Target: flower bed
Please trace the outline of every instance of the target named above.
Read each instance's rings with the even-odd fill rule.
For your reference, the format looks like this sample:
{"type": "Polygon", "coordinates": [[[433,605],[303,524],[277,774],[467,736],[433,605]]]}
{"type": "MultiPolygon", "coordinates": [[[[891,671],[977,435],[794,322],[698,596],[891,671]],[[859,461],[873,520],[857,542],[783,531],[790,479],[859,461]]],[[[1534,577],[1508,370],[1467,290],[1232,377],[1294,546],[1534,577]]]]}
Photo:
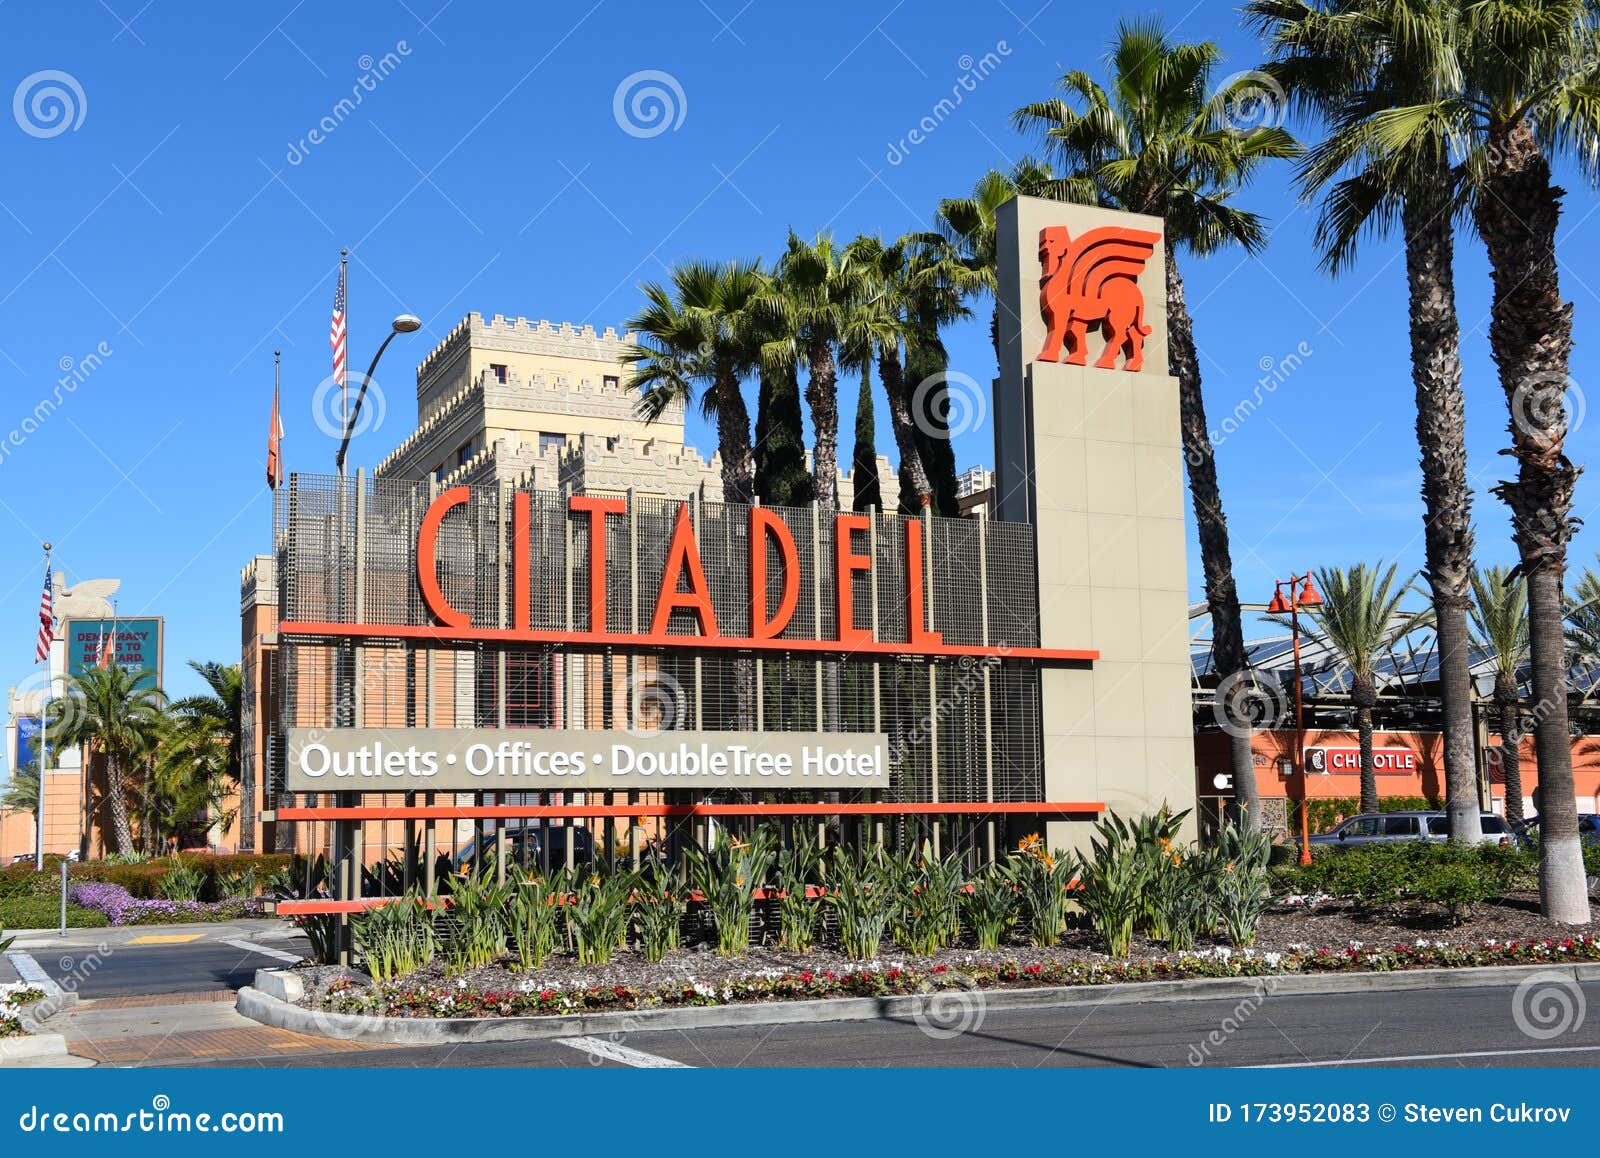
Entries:
{"type": "Polygon", "coordinates": [[[262,916],[260,901],[239,899],[214,902],[181,901],[135,898],[122,886],[108,883],[90,882],[72,885],[68,894],[69,902],[103,914],[115,926],[219,922],[262,916]]]}
{"type": "Polygon", "coordinates": [[[24,1007],[44,998],[43,991],[25,982],[0,984],[0,1038],[23,1034],[21,1019],[24,1007]]]}
{"type": "Polygon", "coordinates": [[[1340,949],[1281,952],[1216,948],[1147,960],[1104,963],[1053,957],[1026,963],[1014,960],[991,963],[972,956],[965,963],[925,965],[868,963],[839,970],[772,970],[709,981],[685,979],[659,985],[549,984],[530,979],[482,988],[466,982],[427,984],[406,981],[372,985],[343,974],[308,995],[306,1005],[331,1012],[405,1018],[479,1018],[550,1015],[836,998],[896,996],[956,989],[1010,989],[1186,980],[1197,978],[1237,978],[1600,961],[1600,940],[1587,934],[1555,940],[1457,945],[1424,939],[1388,947],[1369,947],[1357,940],[1340,949]]]}

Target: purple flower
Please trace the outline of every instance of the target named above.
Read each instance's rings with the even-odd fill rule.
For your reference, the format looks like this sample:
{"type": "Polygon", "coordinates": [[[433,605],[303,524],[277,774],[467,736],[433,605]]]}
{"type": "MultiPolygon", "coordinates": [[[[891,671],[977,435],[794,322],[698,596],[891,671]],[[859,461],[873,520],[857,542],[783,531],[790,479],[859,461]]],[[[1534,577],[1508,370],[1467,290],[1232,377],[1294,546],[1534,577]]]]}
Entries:
{"type": "Polygon", "coordinates": [[[114,926],[150,923],[175,923],[186,919],[199,922],[259,915],[260,902],[236,900],[213,902],[174,901],[163,899],[137,900],[121,885],[95,882],[75,884],[68,890],[69,902],[103,913],[114,926]]]}

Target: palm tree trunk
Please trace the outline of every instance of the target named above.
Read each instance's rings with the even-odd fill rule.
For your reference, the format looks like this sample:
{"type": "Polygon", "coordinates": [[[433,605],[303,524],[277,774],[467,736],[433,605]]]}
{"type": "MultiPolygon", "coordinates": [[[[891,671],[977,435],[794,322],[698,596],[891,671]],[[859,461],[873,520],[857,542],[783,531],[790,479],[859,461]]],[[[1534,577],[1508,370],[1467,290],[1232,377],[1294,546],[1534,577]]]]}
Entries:
{"type": "Polygon", "coordinates": [[[754,500],[754,470],[749,413],[737,377],[727,371],[719,371],[716,382],[719,449],[722,457],[723,502],[749,504],[754,500]]]}
{"type": "Polygon", "coordinates": [[[1528,584],[1532,692],[1536,705],[1535,743],[1540,785],[1541,908],[1545,916],[1560,923],[1586,924],[1590,913],[1577,821],[1568,716],[1562,592],[1571,527],[1570,506],[1578,472],[1564,454],[1566,419],[1564,401],[1571,344],[1571,307],[1561,299],[1555,249],[1561,191],[1551,186],[1549,166],[1527,125],[1520,122],[1492,130],[1486,151],[1491,167],[1476,203],[1476,221],[1488,251],[1493,282],[1490,331],[1491,347],[1511,413],[1512,456],[1518,461],[1518,478],[1494,488],[1510,509],[1522,573],[1528,584]]]}
{"type": "MultiPolygon", "coordinates": [[[[806,395],[812,418],[814,438],[813,457],[813,493],[823,524],[831,525],[838,508],[837,479],[837,430],[838,426],[837,369],[831,344],[823,340],[811,343],[808,353],[809,370],[806,395]]],[[[841,664],[829,659],[823,665],[824,718],[827,730],[836,731],[842,729],[841,664]]]]}
{"type": "Polygon", "coordinates": [[[1496,678],[1495,697],[1498,709],[1498,731],[1501,738],[1500,758],[1504,782],[1505,804],[1505,818],[1509,824],[1524,820],[1522,780],[1520,773],[1520,745],[1518,696],[1513,676],[1500,672],[1496,678]]]}
{"type": "Polygon", "coordinates": [[[931,506],[932,499],[929,479],[918,449],[908,401],[905,395],[902,367],[898,347],[881,349],[878,357],[880,378],[887,394],[893,431],[898,452],[901,457],[901,470],[909,481],[915,497],[917,509],[925,509],[931,506]]]}
{"type": "Polygon", "coordinates": [[[806,399],[812,417],[814,438],[813,455],[814,497],[825,519],[837,511],[838,439],[837,369],[831,345],[826,342],[813,342],[808,352],[809,374],[806,390],[806,399]]]}
{"type": "Polygon", "coordinates": [[[1243,679],[1248,670],[1238,597],[1232,569],[1228,529],[1222,506],[1213,450],[1209,440],[1199,365],[1182,277],[1171,241],[1166,246],[1166,285],[1168,309],[1169,372],[1178,381],[1181,435],[1197,526],[1207,602],[1211,615],[1215,669],[1226,687],[1218,690],[1233,700],[1226,706],[1234,796],[1242,824],[1251,831],[1259,830],[1261,822],[1260,798],[1254,767],[1250,715],[1242,706],[1243,679]]]}
{"type": "Polygon", "coordinates": [[[1453,287],[1453,243],[1446,173],[1441,165],[1405,197],[1402,208],[1409,295],[1411,356],[1425,513],[1425,573],[1432,588],[1443,713],[1443,747],[1447,810],[1452,841],[1475,844],[1481,839],[1481,804],[1478,794],[1469,648],[1473,536],[1470,517],[1471,492],[1467,477],[1458,318],[1453,287]]]}
{"type": "Polygon", "coordinates": [[[107,789],[113,820],[113,835],[118,853],[130,854],[135,851],[128,811],[126,796],[120,764],[114,753],[108,751],[106,755],[107,789]]]}
{"type": "Polygon", "coordinates": [[[1365,813],[1376,813],[1382,810],[1376,780],[1373,737],[1372,706],[1376,699],[1371,674],[1355,675],[1352,684],[1352,699],[1356,706],[1356,717],[1360,755],[1360,812],[1365,813]]]}

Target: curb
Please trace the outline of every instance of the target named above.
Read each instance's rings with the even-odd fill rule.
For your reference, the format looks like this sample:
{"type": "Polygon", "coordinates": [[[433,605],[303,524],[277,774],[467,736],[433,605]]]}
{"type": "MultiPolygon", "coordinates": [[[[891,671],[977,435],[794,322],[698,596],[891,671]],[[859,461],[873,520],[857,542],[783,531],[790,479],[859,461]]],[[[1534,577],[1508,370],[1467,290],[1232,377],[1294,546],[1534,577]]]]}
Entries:
{"type": "MultiPolygon", "coordinates": [[[[942,1000],[942,993],[589,1013],[486,1018],[390,1018],[310,1010],[295,1004],[305,991],[300,978],[281,970],[258,970],[254,986],[240,989],[235,1007],[241,1015],[269,1026],[308,1035],[360,1042],[416,1045],[533,1040],[618,1033],[875,1020],[907,1020],[926,1015],[928,1002],[942,1000]]],[[[1535,965],[1430,969],[1376,973],[1317,975],[1292,974],[1026,989],[979,990],[985,1011],[1056,1007],[1118,1005],[1180,1000],[1211,1000],[1279,995],[1371,993],[1513,985],[1537,974],[1558,974],[1577,982],[1600,981],[1600,963],[1535,965]]]]}
{"type": "Polygon", "coordinates": [[[43,991],[46,996],[36,1004],[26,1008],[22,1019],[25,1030],[36,1036],[52,1036],[38,1034],[38,1025],[58,1013],[75,1006],[79,1001],[78,993],[65,991],[38,964],[30,954],[24,951],[12,950],[4,954],[22,981],[43,991]]]}
{"type": "Polygon", "coordinates": [[[66,1056],[68,1052],[65,1037],[60,1034],[25,1034],[19,1037],[0,1038],[0,1065],[14,1061],[29,1060],[44,1057],[66,1056]]]}

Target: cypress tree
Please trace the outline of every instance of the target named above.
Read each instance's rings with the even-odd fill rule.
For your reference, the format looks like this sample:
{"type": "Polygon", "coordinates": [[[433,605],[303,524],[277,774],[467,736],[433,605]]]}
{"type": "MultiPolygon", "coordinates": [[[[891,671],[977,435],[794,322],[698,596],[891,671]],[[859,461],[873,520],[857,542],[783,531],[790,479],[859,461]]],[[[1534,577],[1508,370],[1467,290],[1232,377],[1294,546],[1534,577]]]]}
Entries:
{"type": "MultiPolygon", "coordinates": [[[[916,392],[919,385],[929,378],[947,372],[948,357],[935,325],[922,324],[907,339],[905,386],[911,395],[906,399],[913,412],[916,442],[929,480],[935,514],[947,517],[959,516],[955,458],[948,425],[948,399],[945,391],[929,389],[919,401],[916,392]]],[[[902,494],[907,493],[902,479],[902,494]]],[[[921,514],[913,510],[904,513],[921,514]]]]}
{"type": "Polygon", "coordinates": [[[856,410],[852,476],[854,494],[853,511],[882,510],[881,486],[877,471],[874,402],[871,388],[870,363],[864,359],[861,370],[861,381],[856,410]]]}
{"type": "Polygon", "coordinates": [[[810,503],[815,488],[805,461],[800,394],[797,376],[794,366],[786,366],[782,370],[761,372],[755,440],[755,493],[765,505],[800,506],[810,503]]]}

